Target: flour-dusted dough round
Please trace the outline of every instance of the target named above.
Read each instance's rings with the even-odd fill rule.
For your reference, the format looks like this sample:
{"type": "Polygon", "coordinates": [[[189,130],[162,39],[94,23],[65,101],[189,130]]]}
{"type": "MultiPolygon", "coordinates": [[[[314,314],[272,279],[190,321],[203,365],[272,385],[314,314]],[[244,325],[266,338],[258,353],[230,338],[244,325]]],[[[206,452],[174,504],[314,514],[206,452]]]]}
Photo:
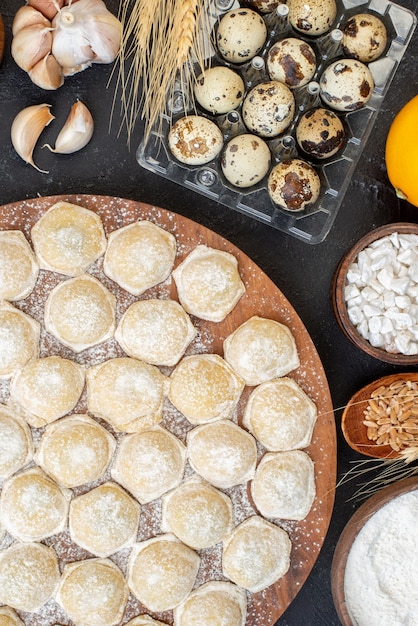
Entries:
{"type": "Polygon", "coordinates": [[[127,435],[120,439],[118,448],[111,472],[113,479],[124,486],[142,505],[159,497],[164,493],[178,486],[182,480],[186,462],[186,449],[182,442],[166,429],[157,426],[151,429],[146,429],[139,432],[127,435]]]}
{"type": "Polygon", "coordinates": [[[21,300],[27,297],[34,289],[39,273],[39,266],[32,249],[29,244],[22,231],[16,230],[0,231],[0,299],[15,301],[21,300]]]}
{"type": "Polygon", "coordinates": [[[34,450],[34,446],[31,431],[26,422],[14,413],[10,408],[5,405],[0,404],[0,480],[7,478],[28,464],[32,459],[34,450]]]}
{"type": "Polygon", "coordinates": [[[96,421],[86,414],[75,414],[56,421],[46,427],[38,446],[34,460],[61,486],[71,488],[95,481],[102,477],[110,462],[116,447],[116,442],[112,435],[96,421]]]}
{"type": "Polygon", "coordinates": [[[73,278],[65,280],[52,289],[45,304],[45,328],[63,344],[78,353],[88,348],[99,344],[113,337],[116,325],[115,319],[116,305],[116,298],[100,281],[87,273],[73,278]]]}
{"type": "Polygon", "coordinates": [[[88,368],[86,373],[87,387],[87,405],[90,413],[107,421],[118,431],[134,432],[160,422],[162,418],[162,410],[165,394],[166,378],[157,367],[130,357],[120,357],[111,359],[88,368]]]}
{"type": "Polygon", "coordinates": [[[221,542],[225,536],[233,528],[233,507],[231,499],[225,494],[197,476],[192,476],[176,488],[163,496],[161,529],[165,532],[172,533],[185,544],[195,549],[201,549],[209,547],[221,542]]]}
{"type": "Polygon", "coordinates": [[[299,366],[299,358],[295,340],[292,333],[286,325],[270,319],[253,316],[243,323],[224,340],[224,357],[246,384],[250,386],[254,386],[280,376],[284,376],[299,366]]]}
{"type": "Polygon", "coordinates": [[[188,626],[196,624],[215,626],[244,626],[246,622],[247,606],[247,600],[245,590],[228,581],[209,581],[192,591],[186,600],[174,610],[174,626],[188,626]]]}
{"type": "Polygon", "coordinates": [[[15,611],[11,608],[3,605],[0,609],[0,626],[25,626],[15,611]]]}
{"type": "Polygon", "coordinates": [[[117,484],[109,481],[73,499],[70,504],[69,519],[69,525],[70,535],[73,541],[96,556],[107,557],[124,548],[129,546],[135,541],[139,525],[140,505],[117,484]]]}
{"type": "Polygon", "coordinates": [[[169,232],[149,221],[144,220],[135,222],[114,231],[109,235],[107,248],[104,259],[104,273],[121,287],[133,295],[138,296],[150,288],[165,281],[170,276],[176,255],[177,245],[175,237],[169,232]]]}
{"type": "Polygon", "coordinates": [[[4,300],[0,302],[0,379],[9,379],[31,359],[38,357],[39,351],[40,326],[39,322],[4,300]]]}
{"type": "Polygon", "coordinates": [[[15,543],[5,550],[0,552],[0,602],[5,604],[19,611],[30,612],[35,612],[43,606],[53,595],[60,579],[57,554],[53,549],[43,544],[35,542],[15,543]]]}
{"type": "Polygon", "coordinates": [[[49,208],[43,216],[36,222],[31,231],[31,235],[36,256],[41,268],[70,276],[76,276],[83,273],[105,252],[107,243],[101,218],[98,214],[86,208],[63,201],[59,201],[49,208]]]}
{"type": "Polygon", "coordinates": [[[129,593],[122,571],[109,559],[92,558],[81,561],[70,563],[65,566],[56,595],[56,600],[76,626],[92,625],[97,626],[116,626],[122,618],[127,602],[129,593]]]}
{"type": "Polygon", "coordinates": [[[187,313],[179,303],[173,300],[153,299],[135,301],[126,311],[120,321],[116,330],[115,337],[122,348],[128,355],[158,366],[175,366],[197,333],[187,313]]]}
{"type": "Polygon", "coordinates": [[[4,483],[0,498],[0,518],[3,525],[10,534],[21,541],[39,541],[62,531],[66,526],[70,498],[72,494],[70,490],[62,489],[48,476],[44,473],[42,469],[35,466],[15,474],[4,483]]]}
{"type": "Polygon", "coordinates": [[[12,380],[10,388],[10,399],[22,413],[22,417],[32,426],[38,428],[52,422],[70,412],[76,405],[83,391],[85,380],[85,370],[83,366],[72,361],[58,356],[49,356],[31,360],[12,380]]]}
{"type": "Polygon", "coordinates": [[[207,423],[214,420],[231,418],[244,387],[244,382],[221,356],[214,354],[195,354],[183,358],[172,373],[170,379],[169,398],[173,405],[193,424],[207,423]]]}
{"type": "MultiPolygon", "coordinates": [[[[125,624],[127,626],[167,626],[166,623],[156,620],[146,614],[135,617],[125,624]]],[[[0,625],[1,626],[1,622],[0,625]]]]}
{"type": "Polygon", "coordinates": [[[304,448],[309,445],[317,416],[317,409],[315,404],[295,381],[286,377],[271,380],[260,385],[253,390],[248,400],[243,417],[243,424],[262,444],[268,451],[283,451],[304,448]]]}
{"type": "Polygon", "coordinates": [[[181,542],[173,535],[167,533],[139,543],[135,544],[130,555],[127,574],[128,586],[133,594],[149,611],[160,612],[173,609],[188,596],[195,583],[200,563],[200,557],[195,551],[181,542]]]}
{"type": "Polygon", "coordinates": [[[282,452],[270,452],[265,454],[257,468],[254,478],[251,483],[251,495],[255,505],[262,516],[269,518],[277,518],[293,520],[302,520],[307,516],[311,509],[316,493],[314,470],[314,464],[308,454],[300,450],[282,452]]]}
{"type": "Polygon", "coordinates": [[[230,253],[203,245],[197,245],[193,250],[172,273],[177,289],[179,299],[182,305],[187,312],[199,318],[214,322],[220,322],[231,312],[245,291],[245,286],[240,276],[236,257],[230,253]]]}
{"type": "Polygon", "coordinates": [[[227,489],[239,484],[247,483],[254,475],[257,459],[257,449],[256,442],[253,436],[230,420],[221,420],[198,426],[189,431],[187,435],[187,450],[189,462],[193,470],[217,488],[227,489]]]}
{"type": "Polygon", "coordinates": [[[223,575],[241,587],[253,593],[260,592],[274,583],[287,573],[290,566],[291,541],[286,531],[259,516],[255,515],[250,517],[233,529],[223,542],[222,563],[223,575]]]}

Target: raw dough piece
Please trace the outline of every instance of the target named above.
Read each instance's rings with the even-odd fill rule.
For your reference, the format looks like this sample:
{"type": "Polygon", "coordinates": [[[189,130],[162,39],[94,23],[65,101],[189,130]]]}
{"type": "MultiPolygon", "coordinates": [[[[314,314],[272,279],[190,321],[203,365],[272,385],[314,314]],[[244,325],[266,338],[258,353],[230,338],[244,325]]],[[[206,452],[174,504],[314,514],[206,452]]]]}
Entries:
{"type": "Polygon", "coordinates": [[[96,556],[106,557],[130,545],[135,541],[139,525],[140,505],[118,485],[111,482],[107,482],[71,500],[69,515],[69,524],[70,534],[73,541],[96,556]]]}
{"type": "Polygon", "coordinates": [[[130,356],[158,366],[175,366],[183,355],[187,347],[197,334],[197,330],[193,325],[188,315],[178,302],[172,300],[150,299],[137,301],[130,306],[122,317],[116,330],[115,337],[125,352],[130,356]]]}
{"type": "Polygon", "coordinates": [[[0,497],[0,518],[4,527],[13,536],[22,541],[39,541],[62,531],[66,525],[69,503],[72,493],[68,490],[59,488],[57,484],[38,467],[32,467],[14,475],[5,482],[0,497]]]}
{"type": "Polygon", "coordinates": [[[10,409],[6,406],[0,404],[0,480],[10,476],[29,463],[32,459],[34,447],[31,432],[27,424],[10,409]]]}
{"type": "Polygon", "coordinates": [[[107,421],[118,431],[134,432],[160,422],[162,418],[162,409],[165,395],[166,377],[154,366],[130,357],[112,358],[89,368],[86,373],[87,387],[87,405],[90,413],[107,421]]]}
{"type": "Polygon", "coordinates": [[[134,544],[128,564],[127,580],[129,588],[134,595],[149,611],[158,612],[172,609],[185,599],[193,587],[195,582],[200,563],[200,556],[189,547],[180,542],[177,538],[170,534],[163,534],[148,540],[134,544]]]}
{"type": "Polygon", "coordinates": [[[277,377],[284,376],[299,366],[299,358],[294,338],[288,327],[274,320],[253,316],[241,325],[224,340],[224,358],[243,379],[247,385],[254,386],[277,377]]]}
{"type": "Polygon", "coordinates": [[[193,470],[217,488],[226,489],[246,482],[254,476],[257,459],[257,448],[255,438],[230,420],[221,420],[199,426],[188,432],[187,439],[187,449],[189,462],[193,470]]]}
{"type": "Polygon", "coordinates": [[[18,230],[12,230],[8,231],[0,231],[0,299],[15,301],[26,298],[33,290],[39,274],[39,267],[34,254],[27,240],[22,232],[18,230]]]}
{"type": "Polygon", "coordinates": [[[216,354],[198,354],[184,357],[176,367],[170,378],[169,398],[175,408],[179,411],[193,424],[200,424],[220,419],[227,419],[231,418],[244,387],[244,382],[234,371],[224,359],[216,354]]]}
{"type": "Polygon", "coordinates": [[[57,586],[60,576],[57,555],[53,549],[42,543],[15,543],[5,550],[0,552],[0,601],[19,611],[34,612],[41,608],[52,596],[57,586]]]}
{"type": "Polygon", "coordinates": [[[108,431],[86,414],[76,414],[63,418],[47,426],[40,441],[34,460],[61,486],[71,488],[95,481],[101,478],[109,464],[116,446],[116,441],[108,431]]]}
{"type": "Polygon", "coordinates": [[[144,220],[130,224],[112,232],[108,239],[108,244],[104,259],[104,271],[106,275],[131,294],[135,296],[139,296],[148,289],[163,282],[170,276],[176,255],[176,240],[172,234],[151,222],[144,220]]]}
{"type": "Polygon", "coordinates": [[[317,409],[315,404],[295,381],[286,377],[266,382],[255,388],[252,392],[247,403],[243,418],[243,424],[262,444],[268,451],[283,451],[308,447],[317,417],[317,409]]]}
{"type": "Polygon", "coordinates": [[[9,379],[31,359],[38,357],[39,351],[40,325],[38,321],[13,306],[4,300],[0,302],[0,379],[9,379]]]}
{"type": "Polygon", "coordinates": [[[163,496],[162,517],[161,527],[164,532],[172,533],[185,544],[195,549],[204,549],[222,541],[226,534],[232,530],[233,524],[233,506],[229,497],[197,476],[192,476],[175,489],[163,496]]]}
{"type": "Polygon", "coordinates": [[[116,456],[114,465],[111,471],[112,477],[123,486],[142,504],[152,501],[171,489],[179,485],[183,477],[186,460],[186,449],[182,442],[166,429],[157,426],[154,428],[145,430],[123,437],[120,441],[116,456]]]}
{"type": "Polygon", "coordinates": [[[261,515],[267,518],[277,518],[293,520],[302,520],[307,516],[312,506],[316,494],[314,471],[314,463],[306,453],[300,450],[295,450],[284,452],[272,452],[265,454],[257,468],[254,478],[251,484],[251,493],[254,503],[261,515]]]}
{"type": "Polygon", "coordinates": [[[253,593],[260,592],[274,583],[288,571],[290,564],[291,541],[287,533],[281,528],[258,516],[252,516],[236,527],[224,541],[222,556],[222,569],[224,576],[241,587],[253,593]]]}
{"type": "Polygon", "coordinates": [[[84,388],[85,376],[84,367],[70,360],[57,356],[48,356],[30,361],[11,381],[10,394],[11,401],[22,410],[22,416],[31,426],[38,428],[52,422],[70,412],[76,405],[84,388]]]}
{"type": "Polygon", "coordinates": [[[115,329],[116,298],[100,281],[88,274],[84,274],[59,283],[49,294],[45,307],[45,328],[64,345],[78,353],[88,348],[99,344],[113,337],[115,329]]]}
{"type": "MultiPolygon", "coordinates": [[[[126,626],[167,626],[166,624],[160,621],[156,620],[151,617],[147,615],[141,615],[139,616],[133,618],[133,619],[126,623],[126,626]]],[[[0,625],[1,626],[1,622],[0,625]]]]}
{"type": "Polygon", "coordinates": [[[83,273],[105,252],[107,243],[101,219],[99,215],[89,209],[63,201],[59,201],[49,208],[33,227],[31,233],[34,249],[41,268],[70,276],[76,276],[83,273]]]}
{"type": "Polygon", "coordinates": [[[96,626],[116,626],[122,618],[127,602],[129,592],[121,570],[109,559],[93,558],[71,563],[65,566],[55,599],[74,623],[78,626],[89,624],[96,626]]]}
{"type": "Polygon", "coordinates": [[[0,626],[25,626],[23,622],[20,619],[16,612],[10,607],[2,606],[0,609],[0,626]]]}
{"type": "Polygon", "coordinates": [[[246,594],[245,590],[227,581],[209,581],[193,591],[183,603],[174,610],[174,626],[189,626],[192,624],[198,624],[214,626],[244,626],[246,622],[247,604],[246,594]]]}
{"type": "Polygon", "coordinates": [[[199,244],[194,249],[172,273],[176,285],[180,302],[188,313],[205,320],[216,322],[222,321],[233,309],[245,291],[245,287],[239,275],[237,258],[230,253],[199,244]]]}

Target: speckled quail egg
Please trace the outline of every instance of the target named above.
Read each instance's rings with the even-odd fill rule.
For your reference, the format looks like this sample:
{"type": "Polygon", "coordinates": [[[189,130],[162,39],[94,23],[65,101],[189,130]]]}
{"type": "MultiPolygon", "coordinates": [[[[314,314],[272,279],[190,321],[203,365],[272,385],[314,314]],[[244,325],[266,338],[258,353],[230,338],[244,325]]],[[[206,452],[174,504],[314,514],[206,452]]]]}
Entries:
{"type": "Polygon", "coordinates": [[[375,60],[383,54],[387,44],[387,33],[386,28],[382,20],[373,14],[363,13],[352,16],[341,28],[343,34],[342,45],[345,56],[353,57],[365,63],[375,60]]]}
{"type": "Polygon", "coordinates": [[[344,125],[336,113],[325,108],[319,107],[310,109],[303,114],[299,120],[296,129],[296,139],[299,146],[306,154],[320,159],[324,159],[335,155],[343,146],[345,135],[344,125]]]}
{"type": "Polygon", "coordinates": [[[240,64],[250,60],[259,53],[265,43],[267,36],[267,26],[261,15],[251,9],[243,8],[239,8],[228,11],[224,14],[220,20],[216,34],[216,40],[218,49],[223,58],[228,62],[240,64]]]}
{"type": "Polygon", "coordinates": [[[245,91],[245,85],[243,80],[239,74],[228,67],[222,66],[214,66],[204,71],[196,80],[194,91],[197,102],[206,110],[216,115],[229,112],[237,107],[243,99],[245,91]]]}
{"type": "Polygon", "coordinates": [[[274,166],[269,175],[268,180],[268,192],[273,202],[281,208],[288,211],[297,212],[302,211],[317,201],[319,197],[321,188],[319,175],[313,167],[302,159],[295,158],[281,162],[274,166]]]}
{"type": "Polygon", "coordinates": [[[289,6],[289,22],[299,32],[312,36],[319,36],[329,31],[336,17],[337,11],[336,0],[287,0],[286,4],[289,6]]]}
{"type": "Polygon", "coordinates": [[[197,115],[190,115],[178,119],[171,128],[168,135],[168,144],[172,153],[179,161],[188,165],[202,165],[207,163],[214,159],[221,152],[223,145],[223,136],[220,130],[216,124],[207,118],[197,115]]]}
{"type": "Polygon", "coordinates": [[[354,59],[340,59],[330,64],[324,71],[319,80],[321,97],[325,104],[336,110],[346,112],[356,110],[364,106],[369,100],[372,95],[374,87],[374,82],[373,77],[368,67],[361,62],[354,59]]]}
{"type": "Polygon", "coordinates": [[[262,137],[267,138],[275,137],[281,133],[289,126],[293,119],[295,111],[295,100],[292,92],[283,82],[271,80],[258,84],[250,90],[244,99],[242,107],[242,114],[243,120],[248,130],[262,137]]]}
{"type": "Polygon", "coordinates": [[[287,84],[290,89],[294,89],[302,86],[308,83],[314,75],[316,68],[316,59],[315,54],[311,46],[302,40],[297,38],[289,37],[276,42],[272,46],[268,51],[267,60],[267,69],[271,79],[281,81],[287,84]]]}
{"type": "Polygon", "coordinates": [[[247,4],[252,7],[264,14],[270,13],[276,9],[282,0],[247,0],[247,4]]]}
{"type": "Polygon", "coordinates": [[[234,137],[227,144],[222,154],[221,161],[221,166],[224,176],[232,185],[242,188],[246,188],[254,185],[264,178],[269,169],[271,161],[271,155],[270,150],[266,142],[262,139],[252,134],[245,133],[234,137]]]}

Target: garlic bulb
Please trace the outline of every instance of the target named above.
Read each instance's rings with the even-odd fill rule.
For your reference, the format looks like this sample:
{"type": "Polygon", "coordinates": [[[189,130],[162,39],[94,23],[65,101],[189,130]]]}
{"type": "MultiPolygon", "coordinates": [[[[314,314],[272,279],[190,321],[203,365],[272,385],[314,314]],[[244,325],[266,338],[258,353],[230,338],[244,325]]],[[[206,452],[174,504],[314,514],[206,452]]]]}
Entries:
{"type": "Polygon", "coordinates": [[[12,123],[11,132],[11,138],[13,146],[20,157],[27,163],[31,165],[40,172],[49,173],[36,166],[33,160],[33,151],[40,135],[43,130],[54,118],[50,111],[50,104],[42,104],[29,106],[19,112],[12,123]]]}
{"type": "Polygon", "coordinates": [[[52,152],[64,154],[71,154],[85,147],[92,137],[94,128],[94,124],[92,116],[88,108],[81,101],[77,101],[72,107],[65,123],[57,137],[54,149],[49,144],[45,144],[52,152]]]}

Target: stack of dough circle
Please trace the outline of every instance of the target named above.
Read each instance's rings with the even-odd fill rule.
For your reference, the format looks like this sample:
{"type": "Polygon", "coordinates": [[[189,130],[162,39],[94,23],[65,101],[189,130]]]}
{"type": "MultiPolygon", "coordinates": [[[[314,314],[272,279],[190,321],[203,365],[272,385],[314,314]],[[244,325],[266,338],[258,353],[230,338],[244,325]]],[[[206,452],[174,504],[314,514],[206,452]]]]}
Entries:
{"type": "Polygon", "coordinates": [[[231,418],[244,387],[243,381],[234,371],[223,358],[216,354],[197,354],[184,357],[176,367],[170,378],[169,398],[175,408],[179,411],[193,424],[207,423],[214,420],[231,418]]]}
{"type": "Polygon", "coordinates": [[[34,254],[27,240],[22,232],[17,230],[0,231],[0,299],[15,301],[21,300],[27,297],[34,289],[39,273],[39,266],[34,254]]]}
{"type": "Polygon", "coordinates": [[[149,221],[143,221],[135,222],[112,232],[109,236],[103,267],[105,274],[120,286],[134,296],[139,296],[148,289],[166,280],[171,273],[176,254],[176,241],[174,236],[170,233],[149,221]]]}
{"type": "Polygon", "coordinates": [[[116,626],[122,618],[127,603],[129,592],[122,572],[110,559],[92,558],[78,562],[74,562],[65,566],[56,595],[56,600],[75,624],[93,624],[97,626],[116,626]]]}
{"type": "Polygon", "coordinates": [[[46,330],[56,337],[60,342],[75,352],[79,352],[108,340],[114,335],[115,325],[116,298],[100,281],[88,274],[84,274],[59,283],[50,293],[45,306],[45,324],[46,330]]]}
{"type": "Polygon", "coordinates": [[[204,245],[198,245],[194,249],[171,274],[175,281],[180,302],[188,313],[205,320],[216,322],[222,321],[234,308],[245,291],[245,287],[239,274],[237,258],[226,251],[214,249],[204,245]]]}
{"type": "Polygon", "coordinates": [[[16,612],[11,608],[3,605],[0,609],[0,626],[24,626],[24,623],[20,619],[16,612]]]}
{"type": "Polygon", "coordinates": [[[198,333],[185,310],[176,300],[151,299],[138,301],[129,306],[119,322],[115,336],[125,353],[130,356],[158,366],[175,366],[180,359],[188,346],[198,333]]]}
{"type": "Polygon", "coordinates": [[[38,356],[39,351],[40,323],[36,320],[10,304],[6,301],[0,301],[0,379],[7,379],[11,377],[29,361],[38,356]]]}
{"type": "Polygon", "coordinates": [[[25,422],[6,406],[0,404],[0,480],[7,478],[28,464],[32,459],[34,447],[32,436],[30,429],[25,422]]]}
{"type": "Polygon", "coordinates": [[[105,251],[107,242],[100,216],[89,209],[63,201],[59,201],[48,209],[31,230],[32,241],[37,259],[41,268],[70,276],[76,276],[86,271],[105,251]]]}
{"type": "Polygon", "coordinates": [[[100,479],[106,470],[112,458],[116,445],[116,441],[110,433],[95,420],[85,414],[75,414],[60,419],[47,426],[40,440],[35,457],[36,462],[60,485],[69,488],[73,488],[100,479]]]}
{"type": "Polygon", "coordinates": [[[38,428],[52,422],[70,412],[76,405],[84,388],[85,378],[85,368],[71,360],[58,356],[49,356],[33,359],[11,380],[10,395],[11,400],[16,407],[22,410],[24,419],[32,426],[38,428]]]}
{"type": "Polygon", "coordinates": [[[166,379],[157,367],[130,357],[119,357],[103,362],[88,369],[86,373],[87,389],[87,404],[89,412],[94,416],[102,418],[111,424],[116,430],[121,431],[133,432],[161,421],[166,379]]]}
{"type": "Polygon", "coordinates": [[[130,555],[128,565],[128,584],[131,591],[134,595],[149,611],[156,612],[171,610],[182,602],[190,593],[195,583],[200,563],[200,557],[195,551],[181,542],[174,536],[168,533],[135,544],[130,555]]]}
{"type": "Polygon", "coordinates": [[[246,611],[247,601],[245,591],[230,582],[224,581],[209,581],[194,590],[184,602],[174,610],[174,626],[188,626],[199,623],[214,626],[244,626],[246,622],[246,611]]]}
{"type": "Polygon", "coordinates": [[[164,532],[172,533],[185,544],[195,549],[201,549],[210,547],[223,540],[224,536],[233,528],[233,507],[229,496],[197,477],[192,476],[175,489],[163,496],[162,511],[162,528],[164,532]]]}

